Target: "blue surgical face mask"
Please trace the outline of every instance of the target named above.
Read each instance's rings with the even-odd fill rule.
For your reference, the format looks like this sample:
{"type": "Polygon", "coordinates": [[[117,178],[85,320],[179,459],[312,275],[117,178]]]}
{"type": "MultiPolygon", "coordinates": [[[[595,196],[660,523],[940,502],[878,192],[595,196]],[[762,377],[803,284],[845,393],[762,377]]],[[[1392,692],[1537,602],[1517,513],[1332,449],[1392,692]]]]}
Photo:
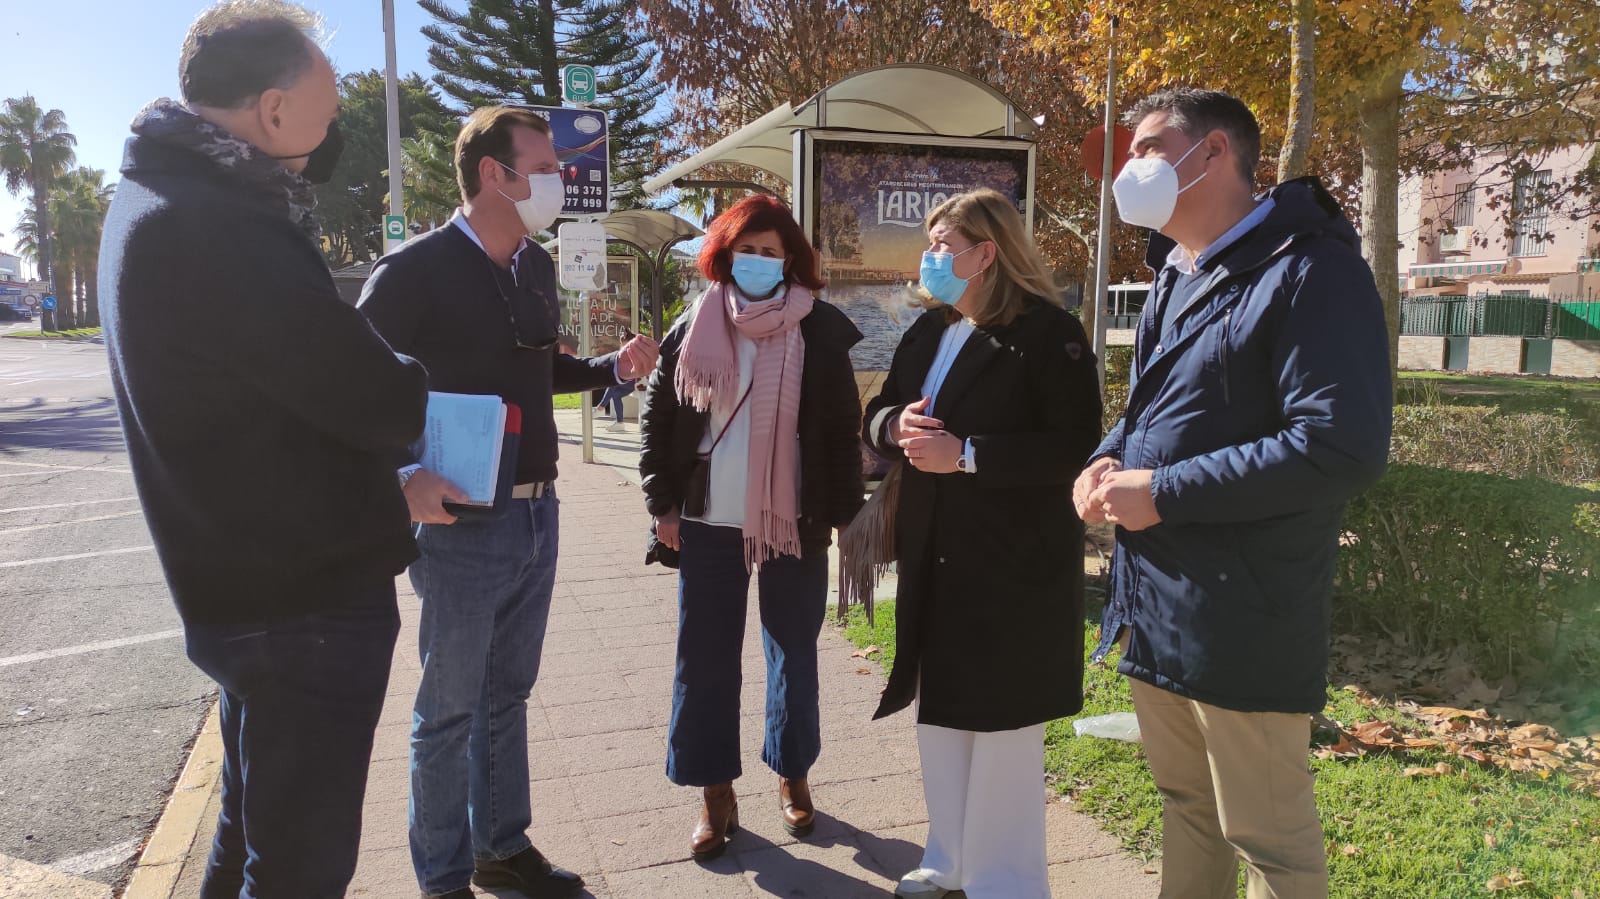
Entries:
{"type": "Polygon", "coordinates": [[[927,251],[923,253],[920,269],[920,276],[923,287],[932,297],[943,304],[953,306],[959,301],[964,294],[971,279],[958,277],[953,273],[954,260],[979,246],[977,244],[959,253],[953,254],[946,252],[927,251]]]}
{"type": "Polygon", "coordinates": [[[736,285],[748,298],[761,299],[770,296],[784,280],[784,259],[746,253],[733,254],[732,275],[736,285]]]}

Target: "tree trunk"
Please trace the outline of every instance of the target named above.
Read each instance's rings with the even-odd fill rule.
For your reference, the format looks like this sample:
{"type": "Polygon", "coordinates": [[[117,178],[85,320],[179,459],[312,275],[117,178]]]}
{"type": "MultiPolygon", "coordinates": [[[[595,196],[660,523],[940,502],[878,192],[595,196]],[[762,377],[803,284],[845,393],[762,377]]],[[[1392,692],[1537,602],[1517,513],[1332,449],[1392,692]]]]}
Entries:
{"type": "Polygon", "coordinates": [[[559,105],[561,101],[561,84],[556,35],[556,13],[554,0],[539,0],[540,17],[539,24],[540,32],[537,38],[543,65],[541,73],[543,80],[543,89],[548,105],[559,105]]]}
{"type": "Polygon", "coordinates": [[[1315,99],[1315,37],[1317,20],[1315,0],[1295,0],[1295,21],[1292,31],[1290,90],[1290,107],[1284,143],[1279,157],[1278,178],[1279,183],[1307,175],[1309,151],[1313,140],[1315,99]]]}
{"type": "Polygon", "coordinates": [[[100,323],[97,292],[98,286],[97,263],[87,266],[85,289],[85,295],[86,327],[99,327],[100,323]]]}
{"type": "Polygon", "coordinates": [[[57,310],[60,317],[58,327],[62,330],[70,330],[79,327],[76,313],[77,299],[77,287],[73,270],[70,265],[63,268],[63,282],[57,286],[57,310]]]}
{"type": "Polygon", "coordinates": [[[1403,89],[1402,75],[1398,73],[1387,78],[1364,100],[1361,111],[1362,177],[1361,226],[1363,255],[1373,272],[1383,304],[1388,327],[1391,375],[1397,371],[1400,324],[1398,206],[1400,138],[1400,117],[1403,89]]]}
{"type": "MultiPolygon", "coordinates": [[[[38,247],[38,276],[47,283],[47,289],[53,296],[56,289],[55,283],[52,240],[53,232],[48,199],[48,185],[42,173],[35,172],[33,178],[33,199],[38,247]]],[[[58,300],[58,310],[45,312],[45,320],[51,323],[49,330],[60,330],[60,305],[58,300]]]]}

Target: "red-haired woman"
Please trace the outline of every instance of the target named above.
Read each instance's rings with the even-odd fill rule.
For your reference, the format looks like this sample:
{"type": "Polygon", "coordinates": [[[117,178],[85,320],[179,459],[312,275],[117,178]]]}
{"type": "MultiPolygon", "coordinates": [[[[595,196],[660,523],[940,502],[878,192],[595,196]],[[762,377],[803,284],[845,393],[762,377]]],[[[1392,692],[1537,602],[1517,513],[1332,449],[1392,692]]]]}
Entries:
{"type": "Polygon", "coordinates": [[[711,286],[663,338],[659,364],[648,382],[640,464],[644,492],[660,546],[678,556],[680,621],[666,772],[674,784],[704,787],[704,807],[690,844],[693,857],[703,861],[720,855],[739,822],[732,782],[741,774],[739,731],[742,653],[750,575],[758,571],[759,608],[767,670],[766,735],[761,760],[780,776],[778,803],[788,832],[805,837],[814,827],[814,811],[806,778],[820,752],[817,641],[825,611],[831,529],[846,526],[864,502],[858,435],[860,404],[848,350],[863,336],[842,312],[812,294],[822,286],[816,253],[784,204],[770,197],[752,195],[715,219],[697,262],[711,286]],[[702,460],[709,460],[709,477],[694,476],[702,460]]]}

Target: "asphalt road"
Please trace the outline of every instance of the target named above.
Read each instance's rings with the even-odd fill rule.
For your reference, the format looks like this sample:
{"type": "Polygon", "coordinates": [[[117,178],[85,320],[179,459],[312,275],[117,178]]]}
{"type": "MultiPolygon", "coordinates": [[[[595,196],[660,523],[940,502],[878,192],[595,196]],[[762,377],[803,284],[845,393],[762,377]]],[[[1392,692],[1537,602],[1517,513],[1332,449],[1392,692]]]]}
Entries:
{"type": "MultiPolygon", "coordinates": [[[[0,338],[0,871],[7,856],[113,886],[122,885],[162,807],[213,696],[213,684],[184,657],[179,621],[165,587],[135,495],[118,424],[102,345],[0,338]]],[[[36,899],[26,892],[8,892],[0,882],[0,895],[36,899]]],[[[34,330],[37,322],[0,330],[34,330]]]]}

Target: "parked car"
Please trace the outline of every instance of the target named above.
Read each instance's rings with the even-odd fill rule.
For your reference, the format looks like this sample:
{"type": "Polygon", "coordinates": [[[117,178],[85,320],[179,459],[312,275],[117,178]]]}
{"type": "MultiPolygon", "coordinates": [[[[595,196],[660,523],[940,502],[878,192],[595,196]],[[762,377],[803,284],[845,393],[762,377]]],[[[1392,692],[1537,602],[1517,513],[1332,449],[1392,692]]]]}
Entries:
{"type": "Polygon", "coordinates": [[[19,307],[6,304],[0,304],[0,321],[33,321],[33,314],[31,310],[25,307],[19,307]]]}

